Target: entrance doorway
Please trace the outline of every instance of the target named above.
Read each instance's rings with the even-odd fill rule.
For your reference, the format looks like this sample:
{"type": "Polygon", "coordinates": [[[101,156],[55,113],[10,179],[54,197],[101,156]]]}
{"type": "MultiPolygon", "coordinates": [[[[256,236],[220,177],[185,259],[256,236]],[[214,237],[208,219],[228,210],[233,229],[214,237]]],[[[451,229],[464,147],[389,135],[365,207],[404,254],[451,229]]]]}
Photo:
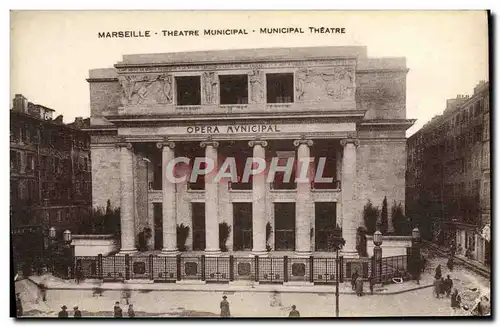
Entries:
{"type": "Polygon", "coordinates": [[[233,219],[234,223],[233,234],[233,247],[235,251],[251,250],[253,246],[252,223],[252,203],[233,203],[233,219]]]}
{"type": "Polygon", "coordinates": [[[295,202],[288,202],[284,203],[274,203],[275,213],[275,250],[295,250],[295,202]]]}
{"type": "Polygon", "coordinates": [[[329,244],[329,240],[332,236],[336,225],[336,202],[315,202],[315,251],[330,251],[331,249],[329,244]]]}
{"type": "Polygon", "coordinates": [[[193,239],[193,251],[202,251],[206,248],[205,237],[205,203],[192,203],[192,217],[193,235],[192,233],[193,239]]]}

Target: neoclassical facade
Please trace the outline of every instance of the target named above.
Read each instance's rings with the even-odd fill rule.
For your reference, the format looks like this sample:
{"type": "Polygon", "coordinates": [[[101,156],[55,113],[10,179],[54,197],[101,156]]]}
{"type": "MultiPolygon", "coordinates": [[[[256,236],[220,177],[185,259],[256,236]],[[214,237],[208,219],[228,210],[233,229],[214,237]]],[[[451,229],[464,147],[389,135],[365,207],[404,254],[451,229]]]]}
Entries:
{"type": "Polygon", "coordinates": [[[406,58],[369,58],[365,47],[309,47],[236,50],[135,55],[127,55],[111,69],[94,69],[89,72],[91,115],[91,137],[93,206],[103,208],[108,200],[121,211],[121,253],[134,253],[143,241],[150,250],[157,250],[167,255],[178,253],[178,245],[184,245],[188,251],[202,251],[208,255],[219,255],[222,248],[262,255],[279,251],[292,251],[300,257],[331,250],[331,234],[336,225],[340,226],[345,240],[344,256],[356,256],[356,229],[364,224],[362,214],[363,206],[369,201],[379,206],[385,196],[390,203],[405,203],[406,131],[414,122],[406,118],[406,58]],[[233,157],[239,178],[214,181],[216,171],[176,183],[166,176],[169,162],[179,157],[190,158],[188,163],[177,166],[176,173],[191,172],[196,158],[210,158],[218,168],[233,157]],[[247,182],[243,176],[246,158],[261,158],[270,166],[274,157],[277,167],[285,167],[291,158],[296,162],[312,157],[309,171],[312,176],[320,170],[328,182],[298,180],[299,171],[278,171],[272,180],[268,179],[269,171],[252,176],[247,182]],[[189,227],[186,239],[178,240],[180,225],[189,227]],[[151,236],[144,238],[144,230],[151,230],[151,236]]]}

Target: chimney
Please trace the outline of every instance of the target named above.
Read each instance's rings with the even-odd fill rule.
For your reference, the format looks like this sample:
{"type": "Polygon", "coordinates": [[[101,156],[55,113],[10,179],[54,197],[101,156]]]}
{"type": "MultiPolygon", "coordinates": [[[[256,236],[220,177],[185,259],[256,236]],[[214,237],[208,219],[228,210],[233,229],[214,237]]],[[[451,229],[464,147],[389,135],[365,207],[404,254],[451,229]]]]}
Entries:
{"type": "Polygon", "coordinates": [[[13,110],[17,112],[27,113],[27,109],[28,103],[27,99],[21,94],[16,94],[14,99],[13,100],[13,110]]]}

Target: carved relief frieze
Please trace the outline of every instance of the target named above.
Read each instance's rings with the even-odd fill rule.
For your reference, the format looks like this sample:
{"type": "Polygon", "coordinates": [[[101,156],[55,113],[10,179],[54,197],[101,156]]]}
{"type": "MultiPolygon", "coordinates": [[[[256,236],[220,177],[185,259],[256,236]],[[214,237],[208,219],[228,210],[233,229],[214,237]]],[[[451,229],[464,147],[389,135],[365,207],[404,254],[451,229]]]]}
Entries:
{"type": "Polygon", "coordinates": [[[333,100],[338,101],[345,101],[354,100],[355,90],[355,68],[350,66],[339,67],[341,66],[327,69],[299,69],[296,74],[296,94],[298,102],[319,101],[329,101],[333,100]]]}
{"type": "Polygon", "coordinates": [[[123,106],[129,105],[150,104],[171,104],[173,100],[173,78],[171,74],[163,73],[165,74],[124,75],[120,75],[118,78],[121,88],[121,101],[123,106]]]}

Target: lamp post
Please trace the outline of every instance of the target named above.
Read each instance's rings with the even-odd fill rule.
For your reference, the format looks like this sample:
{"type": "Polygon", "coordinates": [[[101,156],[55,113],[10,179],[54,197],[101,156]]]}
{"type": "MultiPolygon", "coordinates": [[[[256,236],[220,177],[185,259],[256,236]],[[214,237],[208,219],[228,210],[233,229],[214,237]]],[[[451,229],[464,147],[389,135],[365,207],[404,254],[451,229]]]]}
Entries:
{"type": "Polygon", "coordinates": [[[373,251],[375,267],[374,266],[375,272],[375,280],[379,280],[382,269],[381,270],[382,256],[382,250],[381,246],[383,242],[383,237],[382,233],[378,230],[374,232],[373,237],[373,242],[375,246],[373,251]]]}
{"type": "Polygon", "coordinates": [[[416,226],[412,231],[412,260],[411,260],[413,268],[413,276],[417,283],[419,285],[420,273],[420,232],[419,230],[416,226]]]}
{"type": "Polygon", "coordinates": [[[343,247],[345,245],[345,241],[342,237],[342,232],[341,228],[337,225],[335,229],[333,230],[332,245],[333,249],[336,251],[336,294],[335,292],[336,300],[336,317],[339,317],[339,286],[340,278],[339,280],[340,272],[342,268],[339,261],[339,252],[343,247]]]}
{"type": "Polygon", "coordinates": [[[67,273],[67,277],[71,276],[70,275],[73,258],[73,248],[71,245],[72,240],[72,236],[71,231],[67,230],[66,229],[63,233],[63,239],[65,246],[65,259],[67,263],[66,267],[67,273]]]}
{"type": "Polygon", "coordinates": [[[49,241],[48,245],[49,251],[49,256],[51,273],[53,273],[54,267],[54,257],[53,259],[54,251],[54,244],[56,237],[56,229],[53,227],[52,226],[49,230],[49,241]]]}

